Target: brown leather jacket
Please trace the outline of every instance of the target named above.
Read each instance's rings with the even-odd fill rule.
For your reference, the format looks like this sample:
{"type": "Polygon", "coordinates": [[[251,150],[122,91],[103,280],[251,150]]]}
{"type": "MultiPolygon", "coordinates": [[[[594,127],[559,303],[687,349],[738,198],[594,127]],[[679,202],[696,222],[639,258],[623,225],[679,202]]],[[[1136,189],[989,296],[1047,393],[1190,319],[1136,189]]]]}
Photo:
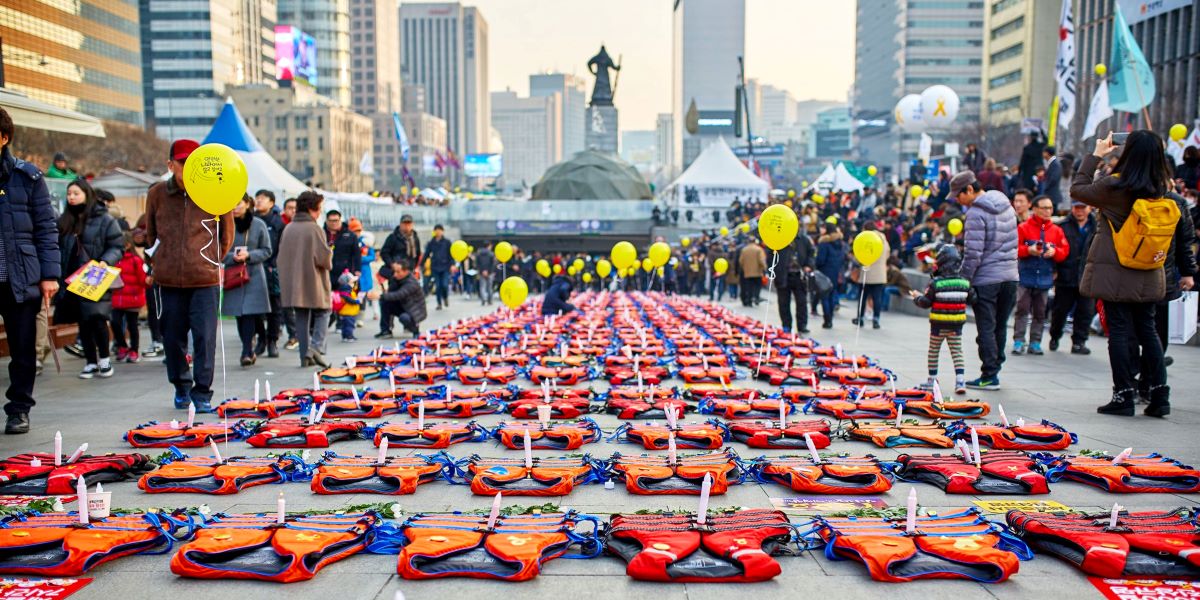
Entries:
{"type": "Polygon", "coordinates": [[[219,225],[220,247],[213,241],[217,230],[217,224],[212,217],[192,201],[172,178],[164,182],[157,183],[148,190],[145,219],[148,245],[152,246],[157,242],[158,246],[153,255],[153,276],[156,283],[164,287],[195,288],[216,286],[219,282],[218,268],[214,262],[219,264],[232,245],[234,236],[232,212],[221,215],[219,225]]]}

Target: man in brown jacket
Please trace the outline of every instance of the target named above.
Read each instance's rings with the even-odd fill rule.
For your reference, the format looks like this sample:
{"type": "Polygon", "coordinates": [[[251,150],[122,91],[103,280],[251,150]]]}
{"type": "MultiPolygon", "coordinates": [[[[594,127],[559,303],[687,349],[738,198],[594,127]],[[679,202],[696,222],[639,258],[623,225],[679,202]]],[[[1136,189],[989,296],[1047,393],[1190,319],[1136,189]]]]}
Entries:
{"type": "Polygon", "coordinates": [[[758,244],[756,240],[750,240],[741,250],[738,257],[738,270],[740,274],[742,287],[741,294],[743,305],[748,307],[757,305],[761,300],[760,295],[762,284],[762,278],[766,271],[766,253],[762,246],[758,244]]]}
{"type": "Polygon", "coordinates": [[[172,142],[167,166],[173,177],[150,187],[148,192],[146,210],[146,235],[153,257],[153,278],[161,291],[160,308],[168,378],[175,388],[174,408],[186,409],[191,402],[198,412],[211,412],[211,405],[220,289],[218,265],[233,244],[234,228],[231,212],[221,216],[218,223],[188,196],[183,182],[183,169],[188,156],[200,145],[192,140],[182,139],[172,142]],[[189,373],[187,362],[189,332],[192,340],[192,368],[189,373]],[[219,244],[215,237],[219,230],[219,244]]]}

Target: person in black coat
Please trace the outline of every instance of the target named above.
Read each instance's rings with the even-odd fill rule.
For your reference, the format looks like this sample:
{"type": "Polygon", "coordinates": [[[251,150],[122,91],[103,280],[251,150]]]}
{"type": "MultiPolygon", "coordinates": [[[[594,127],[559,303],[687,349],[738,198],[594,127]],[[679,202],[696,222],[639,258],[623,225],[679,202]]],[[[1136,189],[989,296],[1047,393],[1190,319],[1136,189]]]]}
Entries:
{"type": "Polygon", "coordinates": [[[1027,144],[1023,147],[1018,169],[1017,182],[1016,188],[1037,189],[1036,170],[1044,167],[1043,156],[1043,149],[1045,145],[1040,134],[1035,132],[1029,135],[1027,144]]]}
{"type": "Polygon", "coordinates": [[[427,316],[425,294],[420,285],[412,275],[414,264],[408,258],[397,258],[389,265],[392,277],[389,281],[387,291],[373,290],[368,295],[373,299],[379,299],[384,317],[381,321],[383,329],[375,338],[391,337],[391,316],[397,317],[402,327],[416,338],[420,333],[419,325],[427,316]]]}
{"type": "Polygon", "coordinates": [[[325,231],[327,239],[333,250],[332,268],[330,272],[331,285],[336,287],[338,279],[344,272],[349,271],[357,277],[361,270],[361,243],[358,236],[346,226],[339,211],[331,210],[326,215],[325,231]]]}
{"type": "MultiPolygon", "coordinates": [[[[379,272],[384,279],[392,277],[391,265],[401,258],[407,258],[415,267],[419,265],[422,254],[422,246],[418,235],[414,230],[414,221],[411,215],[403,214],[400,223],[388,236],[379,252],[380,258],[383,264],[379,272]]],[[[413,273],[415,277],[419,278],[419,269],[413,273]]]]}
{"type": "Polygon", "coordinates": [[[264,263],[267,280],[270,304],[270,312],[265,320],[259,320],[260,329],[255,333],[258,339],[254,354],[260,356],[264,354],[271,358],[279,357],[278,342],[281,332],[281,328],[286,327],[289,340],[294,338],[294,325],[291,320],[285,318],[280,299],[281,294],[277,263],[279,244],[285,224],[282,217],[282,211],[277,207],[274,192],[263,189],[256,192],[254,208],[255,215],[267,225],[272,251],[270,258],[264,263]]]}
{"type": "Polygon", "coordinates": [[[545,294],[542,307],[542,315],[553,315],[566,314],[576,310],[576,307],[568,302],[572,288],[572,284],[569,278],[564,275],[559,275],[554,278],[549,288],[545,294]]]}
{"type": "Polygon", "coordinates": [[[808,333],[807,321],[808,317],[807,302],[808,291],[807,280],[815,265],[816,249],[811,239],[804,233],[799,233],[793,242],[779,251],[779,260],[775,270],[775,281],[779,303],[779,311],[782,329],[786,332],[792,332],[793,320],[791,313],[791,301],[794,297],[796,306],[795,330],[800,333],[808,333]]]}
{"type": "Polygon", "coordinates": [[[451,242],[444,237],[444,227],[440,224],[436,224],[433,230],[433,237],[427,245],[425,254],[418,265],[419,269],[427,262],[429,263],[431,283],[434,289],[438,310],[448,306],[450,270],[454,262],[450,252],[451,242]]]}
{"type": "MultiPolygon", "coordinates": [[[[1193,251],[1196,240],[1196,232],[1187,201],[1181,196],[1173,192],[1168,192],[1167,196],[1176,202],[1180,211],[1180,218],[1177,223],[1174,238],[1167,255],[1164,267],[1166,294],[1155,306],[1155,327],[1164,351],[1168,347],[1169,335],[1169,303],[1180,298],[1183,292],[1192,290],[1194,286],[1194,278],[1197,272],[1197,259],[1193,251]]],[[[1148,381],[1148,377],[1139,377],[1139,388],[1148,399],[1147,386],[1140,381],[1148,381]]],[[[1174,361],[1165,359],[1165,363],[1169,366],[1174,361]]]]}
{"type": "Polygon", "coordinates": [[[1097,222],[1088,205],[1080,202],[1074,202],[1069,216],[1059,224],[1068,243],[1069,253],[1067,258],[1056,266],[1055,295],[1051,319],[1049,349],[1055,351],[1059,346],[1059,341],[1063,334],[1067,317],[1071,315],[1073,324],[1071,353],[1076,354],[1091,354],[1086,344],[1092,319],[1095,313],[1095,300],[1080,295],[1079,286],[1088,253],[1096,232],[1097,222]]]}
{"type": "Polygon", "coordinates": [[[9,148],[16,127],[7,112],[0,107],[0,315],[3,319],[11,360],[8,367],[9,381],[7,394],[5,434],[23,434],[30,430],[29,412],[35,403],[33,395],[36,372],[37,317],[43,305],[58,292],[61,273],[61,261],[54,210],[44,177],[37,167],[14,157],[9,148]]]}

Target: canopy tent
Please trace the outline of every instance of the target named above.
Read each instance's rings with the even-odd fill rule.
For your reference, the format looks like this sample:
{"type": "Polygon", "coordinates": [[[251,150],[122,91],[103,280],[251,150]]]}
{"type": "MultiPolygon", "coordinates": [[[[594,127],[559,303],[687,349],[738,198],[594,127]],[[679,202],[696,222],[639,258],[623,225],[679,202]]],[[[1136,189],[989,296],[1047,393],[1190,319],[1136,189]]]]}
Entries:
{"type": "Polygon", "coordinates": [[[10,89],[0,88],[0,107],[7,111],[15,124],[22,127],[96,137],[106,137],[100,120],[92,116],[61,108],[30,98],[24,94],[10,89]]]}
{"type": "Polygon", "coordinates": [[[248,175],[248,194],[263,189],[273,191],[282,205],[282,199],[296,196],[308,188],[269,155],[249,130],[232,100],[228,99],[212,128],[202,143],[221,143],[236,151],[246,164],[248,175]]]}
{"type": "MultiPolygon", "coordinates": [[[[725,208],[730,206],[735,199],[742,201],[755,200],[767,201],[770,184],[757,176],[738,159],[723,138],[719,138],[706,147],[685,171],[669,185],[664,194],[675,208],[725,208]]],[[[707,216],[708,211],[703,211],[701,217],[707,216]]]]}
{"type": "Polygon", "coordinates": [[[835,166],[831,165],[827,166],[820,176],[811,184],[809,189],[815,188],[827,191],[849,192],[854,191],[860,192],[865,189],[865,185],[851,174],[843,164],[839,163],[835,166]]]}

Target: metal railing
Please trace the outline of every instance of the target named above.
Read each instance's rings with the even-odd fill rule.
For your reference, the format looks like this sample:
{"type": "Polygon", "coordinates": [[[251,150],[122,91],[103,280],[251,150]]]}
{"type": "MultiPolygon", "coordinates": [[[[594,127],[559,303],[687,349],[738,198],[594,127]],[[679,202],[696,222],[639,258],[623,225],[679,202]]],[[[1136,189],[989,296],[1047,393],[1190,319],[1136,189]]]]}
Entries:
{"type": "Polygon", "coordinates": [[[643,200],[576,200],[520,201],[482,200],[456,202],[444,207],[382,204],[352,200],[339,200],[339,210],[348,217],[356,217],[368,227],[375,229],[390,229],[398,224],[402,215],[410,214],[418,225],[432,225],[438,223],[449,225],[467,222],[490,222],[494,223],[529,222],[640,221],[652,219],[654,202],[643,200]]]}

